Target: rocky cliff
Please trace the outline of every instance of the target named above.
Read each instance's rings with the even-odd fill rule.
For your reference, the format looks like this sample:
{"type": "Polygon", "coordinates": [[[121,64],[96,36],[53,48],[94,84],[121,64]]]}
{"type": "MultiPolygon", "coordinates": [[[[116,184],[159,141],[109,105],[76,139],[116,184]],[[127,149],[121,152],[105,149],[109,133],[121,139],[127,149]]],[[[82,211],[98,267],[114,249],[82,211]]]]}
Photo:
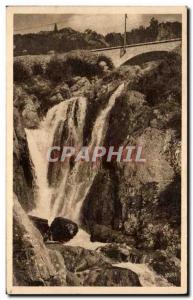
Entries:
{"type": "MultiPolygon", "coordinates": [[[[129,245],[138,257],[149,257],[148,263],[160,276],[164,276],[168,284],[180,285],[180,216],[181,190],[180,186],[181,86],[181,60],[179,54],[168,54],[164,60],[146,63],[139,66],[123,66],[118,69],[103,70],[96,74],[97,69],[86,66],[89,76],[83,76],[71,73],[70,78],[61,77],[56,80],[47,77],[46,73],[34,75],[23,82],[16,81],[15,107],[14,173],[14,190],[23,208],[27,211],[34,206],[33,187],[35,176],[24,131],[24,127],[38,134],[47,131],[50,141],[50,145],[65,146],[90,146],[103,145],[107,148],[112,146],[142,145],[145,163],[127,163],[114,161],[106,162],[104,158],[96,168],[86,162],[75,162],[73,158],[65,165],[49,163],[47,172],[48,186],[51,195],[50,204],[52,218],[62,216],[73,219],[91,235],[91,241],[115,243],[126,249],[129,245]]],[[[66,279],[58,284],[78,285],[141,285],[137,275],[130,270],[112,266],[112,260],[106,260],[102,254],[96,256],[96,251],[90,252],[62,245],[47,247],[57,250],[57,259],[61,262],[63,258],[68,272],[66,279]],[[72,270],[68,263],[68,259],[74,261],[79,257],[93,257],[94,265],[97,259],[98,272],[89,265],[86,272],[79,274],[79,267],[72,270]]],[[[34,254],[41,248],[43,255],[48,252],[39,235],[35,233],[36,246],[31,247],[34,231],[25,216],[25,227],[20,223],[24,212],[17,203],[16,208],[16,222],[19,232],[19,242],[26,251],[25,234],[29,236],[27,243],[34,254]]],[[[25,284],[39,283],[39,276],[42,284],[53,284],[47,273],[54,272],[58,279],[57,271],[52,264],[52,259],[55,254],[49,254],[46,261],[45,278],[39,275],[29,280],[25,284]]],[[[20,283],[24,280],[23,275],[27,270],[22,269],[20,283]]],[[[37,139],[38,144],[43,143],[44,139],[37,139]]],[[[122,261],[126,258],[118,251],[122,261]]],[[[16,261],[16,268],[23,268],[16,261]]],[[[119,263],[120,259],[115,259],[113,263],[119,263]]],[[[40,257],[41,261],[44,265],[44,257],[40,257]]],[[[131,259],[128,253],[126,261],[131,259]]],[[[17,238],[14,246],[17,248],[17,238]]]]}

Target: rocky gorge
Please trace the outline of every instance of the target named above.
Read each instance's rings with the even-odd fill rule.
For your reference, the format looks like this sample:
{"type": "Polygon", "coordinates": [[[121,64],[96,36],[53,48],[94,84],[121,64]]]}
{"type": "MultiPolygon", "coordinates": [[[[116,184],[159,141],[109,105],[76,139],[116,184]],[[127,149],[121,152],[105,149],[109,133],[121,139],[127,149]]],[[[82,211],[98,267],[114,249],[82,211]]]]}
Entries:
{"type": "Polygon", "coordinates": [[[13,260],[14,284],[21,286],[148,286],[180,286],[181,206],[181,170],[180,166],[181,144],[181,62],[180,51],[166,54],[164,59],[148,62],[138,65],[124,65],[115,69],[109,59],[104,57],[99,58],[86,52],[80,55],[72,53],[65,59],[55,58],[45,63],[32,63],[31,57],[25,56],[25,60],[17,59],[14,64],[14,126],[13,179],[14,201],[13,260]],[[76,147],[85,146],[126,146],[130,144],[142,146],[146,162],[142,164],[100,160],[99,165],[93,166],[91,162],[69,160],[66,164],[47,162],[46,151],[51,145],[76,147]],[[60,238],[46,238],[31,216],[46,220],[49,229],[58,217],[64,218],[77,225],[77,233],[65,241],[60,238]],[[105,69],[100,62],[105,61],[105,69]]]}

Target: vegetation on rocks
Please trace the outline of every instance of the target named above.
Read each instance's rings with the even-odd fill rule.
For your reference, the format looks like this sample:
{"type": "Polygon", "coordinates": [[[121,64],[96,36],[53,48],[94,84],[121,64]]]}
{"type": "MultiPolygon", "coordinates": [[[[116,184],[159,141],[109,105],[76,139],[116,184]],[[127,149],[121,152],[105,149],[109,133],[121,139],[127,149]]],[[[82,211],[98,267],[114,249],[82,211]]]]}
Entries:
{"type": "MultiPolygon", "coordinates": [[[[72,97],[72,103],[77,102],[71,115],[72,104],[68,106],[68,116],[72,117],[76,128],[83,127],[80,144],[89,145],[92,139],[93,128],[98,117],[103,110],[108,107],[108,100],[120,84],[124,82],[124,89],[108,113],[105,122],[106,127],[104,133],[103,145],[107,147],[121,145],[142,145],[146,164],[138,164],[134,163],[126,164],[114,161],[107,163],[102,161],[90,188],[87,193],[81,211],[81,224],[91,235],[91,240],[110,243],[106,248],[94,251],[57,244],[51,245],[37,242],[37,249],[30,239],[27,240],[33,249],[37,261],[46,259],[56,281],[60,285],[71,285],[142,286],[139,277],[131,270],[114,266],[114,262],[142,262],[144,257],[147,257],[147,263],[159,276],[163,276],[168,283],[180,286],[180,217],[181,189],[180,174],[181,86],[181,57],[177,54],[170,54],[162,60],[147,63],[137,66],[123,66],[114,70],[111,60],[103,56],[99,57],[85,52],[73,53],[61,57],[52,59],[45,64],[30,64],[26,67],[24,62],[16,61],[14,67],[14,78],[15,82],[14,105],[15,136],[14,143],[14,190],[22,207],[28,212],[34,205],[33,188],[34,178],[24,128],[38,128],[40,122],[44,117],[49,108],[72,97]],[[79,114],[79,102],[82,96],[85,100],[85,109],[84,120],[80,120],[83,114],[79,114]],[[64,268],[65,273],[58,280],[58,272],[64,268]],[[54,266],[57,260],[61,261],[58,269],[54,266]],[[102,68],[101,61],[105,62],[107,68],[102,68]],[[42,252],[41,256],[37,258],[37,250],[42,252]]],[[[24,266],[26,261],[19,265],[21,257],[17,244],[25,248],[29,244],[22,245],[22,238],[15,239],[17,249],[15,265],[19,270],[19,277],[15,271],[15,276],[19,284],[40,284],[51,285],[52,281],[48,275],[44,278],[35,276],[31,279],[28,268],[24,266]],[[23,275],[25,270],[29,276],[25,279],[23,275]]],[[[53,143],[57,142],[61,147],[68,139],[73,145],[73,141],[67,119],[60,121],[53,136],[53,143]]],[[[63,174],[59,166],[48,166],[48,182],[51,188],[55,188],[53,182],[57,182],[57,188],[63,179],[63,174]]],[[[25,230],[20,223],[17,235],[22,236],[25,230]]],[[[83,168],[81,177],[89,175],[88,168],[83,168]]],[[[25,215],[29,236],[33,233],[25,215]]],[[[71,163],[69,174],[73,172],[75,162],[71,163]]],[[[26,214],[17,206],[22,215],[26,214]]],[[[66,200],[66,195],[60,195],[66,200]]],[[[45,269],[45,275],[50,270],[45,269]]],[[[36,271],[34,263],[32,268],[36,271]]]]}

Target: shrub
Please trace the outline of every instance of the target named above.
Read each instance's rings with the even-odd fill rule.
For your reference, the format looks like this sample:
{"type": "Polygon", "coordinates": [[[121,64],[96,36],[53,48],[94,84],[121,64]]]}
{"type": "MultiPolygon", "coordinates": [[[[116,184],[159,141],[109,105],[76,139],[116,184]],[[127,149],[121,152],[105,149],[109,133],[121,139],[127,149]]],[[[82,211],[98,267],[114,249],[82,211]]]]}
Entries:
{"type": "Polygon", "coordinates": [[[43,75],[44,71],[42,65],[39,63],[34,63],[32,67],[32,71],[33,75],[43,75]]]}
{"type": "Polygon", "coordinates": [[[171,95],[180,103],[181,99],[181,56],[173,53],[169,53],[166,57],[160,64],[158,67],[152,70],[148,73],[146,73],[140,78],[131,84],[130,88],[134,89],[146,95],[146,99],[151,105],[155,105],[161,102],[165,103],[167,98],[171,95]]]}
{"type": "Polygon", "coordinates": [[[103,54],[101,54],[98,56],[97,63],[97,64],[101,62],[102,61],[104,61],[107,65],[110,71],[111,70],[115,67],[114,66],[111,58],[103,54]]]}
{"type": "Polygon", "coordinates": [[[96,64],[88,62],[87,61],[82,59],[78,57],[68,57],[65,63],[66,65],[71,67],[73,75],[78,76],[82,76],[91,77],[95,75],[100,71],[98,71],[98,67],[96,64]]]}
{"type": "Polygon", "coordinates": [[[56,58],[49,60],[51,61],[47,64],[46,71],[46,75],[51,81],[58,82],[62,80],[66,80],[66,79],[70,80],[72,76],[84,76],[88,78],[99,75],[103,74],[103,71],[99,63],[103,61],[105,62],[109,70],[113,69],[113,64],[110,58],[109,58],[104,55],[97,55],[87,51],[82,51],[73,51],[65,55],[63,59],[56,58]]]}
{"type": "Polygon", "coordinates": [[[13,72],[14,80],[16,82],[25,82],[25,81],[30,79],[30,71],[22,62],[18,61],[14,62],[13,68],[13,72]]]}
{"type": "Polygon", "coordinates": [[[56,83],[61,81],[66,78],[71,76],[71,71],[68,65],[62,60],[57,58],[54,58],[49,61],[46,68],[46,76],[52,81],[56,83]]]}
{"type": "Polygon", "coordinates": [[[151,250],[165,250],[169,253],[173,255],[178,257],[179,256],[180,248],[180,236],[179,231],[171,227],[172,226],[168,223],[162,224],[163,223],[157,224],[153,224],[149,223],[143,230],[143,248],[151,250]]]}
{"type": "Polygon", "coordinates": [[[100,62],[105,62],[109,70],[113,69],[113,65],[112,60],[108,57],[104,55],[100,55],[87,51],[82,51],[78,50],[80,51],[73,51],[67,54],[66,59],[66,63],[70,65],[71,66],[73,75],[83,76],[90,77],[97,75],[99,75],[102,73],[102,69],[100,65],[99,66],[100,62]]]}

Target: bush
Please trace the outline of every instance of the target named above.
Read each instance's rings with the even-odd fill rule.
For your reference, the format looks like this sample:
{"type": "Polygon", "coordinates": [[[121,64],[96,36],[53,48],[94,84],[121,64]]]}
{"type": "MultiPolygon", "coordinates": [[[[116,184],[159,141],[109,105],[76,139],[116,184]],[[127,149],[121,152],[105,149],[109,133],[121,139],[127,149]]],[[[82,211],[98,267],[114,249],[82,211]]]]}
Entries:
{"type": "Polygon", "coordinates": [[[82,76],[91,77],[97,75],[99,72],[98,67],[97,65],[86,61],[78,57],[68,57],[65,63],[66,65],[71,67],[73,75],[78,76],[82,76]]]}
{"type": "Polygon", "coordinates": [[[30,79],[30,71],[22,62],[18,61],[17,61],[15,63],[14,61],[13,70],[14,81],[17,82],[24,82],[30,79]]]}
{"type": "Polygon", "coordinates": [[[103,60],[107,65],[109,69],[113,69],[113,64],[110,58],[109,58],[104,55],[97,55],[87,51],[73,51],[69,53],[62,59],[56,58],[55,58],[51,60],[50,61],[47,65],[46,70],[46,76],[51,80],[55,82],[58,82],[62,80],[66,80],[66,79],[70,80],[72,76],[84,76],[88,78],[92,78],[93,76],[100,75],[104,72],[99,64],[103,60]]]}
{"type": "Polygon", "coordinates": [[[49,79],[54,82],[57,83],[67,78],[67,77],[71,77],[71,70],[69,66],[63,60],[56,58],[54,58],[50,60],[51,61],[47,64],[46,71],[46,75],[48,78],[49,79]]]}
{"type": "Polygon", "coordinates": [[[104,61],[107,65],[109,69],[113,69],[113,65],[111,59],[107,57],[104,55],[98,55],[88,51],[80,50],[78,51],[73,51],[67,54],[67,55],[65,59],[66,64],[71,66],[72,70],[72,74],[76,76],[81,76],[92,77],[98,75],[102,75],[103,71],[100,65],[99,66],[100,62],[104,61]]]}
{"type": "Polygon", "coordinates": [[[173,53],[169,53],[166,58],[161,62],[159,66],[143,76],[131,84],[130,88],[134,89],[146,95],[146,99],[151,105],[155,105],[159,103],[164,102],[164,104],[170,95],[177,100],[180,104],[181,100],[181,56],[173,53]]]}
{"type": "Polygon", "coordinates": [[[161,223],[157,224],[149,223],[143,228],[142,237],[142,243],[139,248],[145,249],[148,250],[165,250],[168,254],[173,255],[177,257],[180,257],[180,235],[179,230],[172,228],[170,224],[168,223],[161,223]]]}
{"type": "Polygon", "coordinates": [[[97,63],[97,64],[101,62],[102,61],[104,61],[107,65],[110,71],[111,70],[115,67],[114,66],[111,58],[103,54],[101,54],[98,56],[97,63]]]}
{"type": "Polygon", "coordinates": [[[42,65],[39,63],[34,63],[32,67],[32,71],[33,75],[43,75],[44,71],[42,65]]]}

